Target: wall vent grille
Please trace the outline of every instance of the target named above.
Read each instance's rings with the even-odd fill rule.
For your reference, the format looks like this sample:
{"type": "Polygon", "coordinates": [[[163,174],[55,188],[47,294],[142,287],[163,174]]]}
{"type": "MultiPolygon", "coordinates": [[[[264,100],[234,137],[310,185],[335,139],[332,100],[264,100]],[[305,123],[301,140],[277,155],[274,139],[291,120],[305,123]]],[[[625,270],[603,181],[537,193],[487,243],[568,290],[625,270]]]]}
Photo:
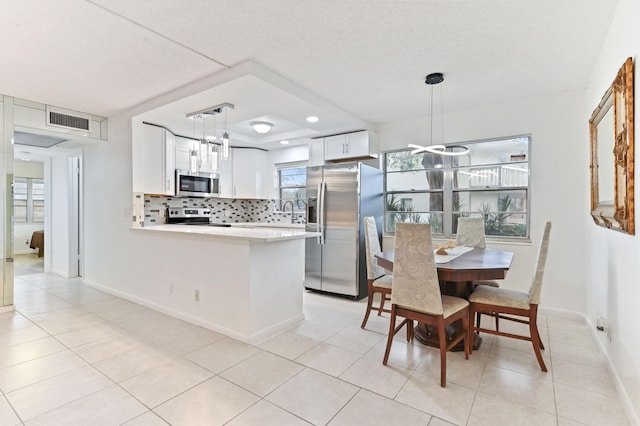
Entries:
{"type": "Polygon", "coordinates": [[[90,120],[86,118],[73,116],[59,113],[51,111],[49,111],[49,124],[54,125],[80,130],[89,131],[90,129],[90,120]]]}

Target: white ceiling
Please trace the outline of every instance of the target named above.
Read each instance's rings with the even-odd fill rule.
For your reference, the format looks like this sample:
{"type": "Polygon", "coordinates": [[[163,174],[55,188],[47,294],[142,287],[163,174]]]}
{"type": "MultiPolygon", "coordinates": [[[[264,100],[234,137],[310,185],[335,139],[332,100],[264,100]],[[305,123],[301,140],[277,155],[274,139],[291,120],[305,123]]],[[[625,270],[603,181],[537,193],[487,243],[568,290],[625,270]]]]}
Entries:
{"type": "Polygon", "coordinates": [[[208,75],[252,64],[245,71],[204,96],[182,101],[146,117],[191,136],[194,123],[185,120],[184,114],[224,102],[234,103],[236,108],[228,113],[228,130],[250,145],[275,147],[279,138],[311,137],[427,114],[426,73],[444,72],[444,110],[463,109],[585,87],[619,0],[329,0],[319,1],[281,0],[261,1],[239,0],[3,0],[0,4],[0,46],[4,61],[0,71],[0,93],[108,117],[208,75]],[[259,138],[248,127],[248,122],[259,118],[276,123],[271,135],[259,138]],[[322,121],[310,126],[301,117],[314,109],[322,121]]]}

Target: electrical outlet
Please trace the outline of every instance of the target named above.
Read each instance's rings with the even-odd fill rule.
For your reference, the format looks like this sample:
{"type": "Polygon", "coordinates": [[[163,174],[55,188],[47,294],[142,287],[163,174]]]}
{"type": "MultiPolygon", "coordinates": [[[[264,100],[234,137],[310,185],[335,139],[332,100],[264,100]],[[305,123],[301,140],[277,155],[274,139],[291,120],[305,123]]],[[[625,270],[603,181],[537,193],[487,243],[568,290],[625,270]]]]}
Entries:
{"type": "Polygon", "coordinates": [[[29,245],[29,241],[27,238],[25,241],[25,246],[28,246],[29,245]]]}
{"type": "Polygon", "coordinates": [[[195,301],[198,302],[200,301],[200,294],[199,290],[195,290],[195,301]]]}

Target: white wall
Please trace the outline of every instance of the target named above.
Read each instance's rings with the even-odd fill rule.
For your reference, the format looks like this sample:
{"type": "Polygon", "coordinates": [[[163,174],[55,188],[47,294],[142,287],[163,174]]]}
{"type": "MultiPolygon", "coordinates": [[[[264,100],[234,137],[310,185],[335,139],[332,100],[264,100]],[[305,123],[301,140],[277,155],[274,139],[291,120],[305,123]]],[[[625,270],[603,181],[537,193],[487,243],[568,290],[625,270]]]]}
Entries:
{"type": "MultiPolygon", "coordinates": [[[[483,108],[449,113],[444,116],[445,143],[459,142],[528,134],[532,135],[530,164],[531,170],[531,244],[489,243],[489,247],[508,250],[516,253],[504,287],[527,291],[530,285],[535,260],[544,222],[549,218],[553,223],[551,237],[550,256],[546,268],[542,294],[542,309],[555,309],[582,314],[586,310],[585,281],[585,264],[583,254],[584,241],[583,230],[589,220],[587,208],[589,186],[583,171],[588,170],[588,128],[581,114],[584,104],[584,92],[574,91],[521,100],[514,103],[495,105],[488,104],[483,108]]],[[[419,118],[382,125],[379,130],[381,150],[405,148],[408,143],[427,144],[427,115],[419,118]]],[[[393,239],[385,238],[384,244],[387,249],[393,244],[393,239]]],[[[434,118],[434,122],[439,122],[439,118],[434,118]]]]}
{"type": "MultiPolygon", "coordinates": [[[[616,232],[589,223],[585,226],[587,317],[594,324],[600,315],[606,316],[611,333],[610,343],[604,333],[597,334],[628,397],[628,406],[633,407],[636,423],[640,424],[640,341],[640,310],[638,306],[640,297],[640,235],[631,236],[616,232]]],[[[640,25],[640,3],[635,0],[621,0],[607,37],[594,67],[586,93],[586,100],[581,119],[585,126],[591,114],[627,57],[637,58],[640,53],[640,25]]],[[[637,89],[639,80],[636,66],[634,84],[636,88],[634,97],[635,123],[634,137],[637,151],[640,144],[638,128],[638,118],[640,114],[637,89]]],[[[640,181],[636,180],[635,200],[640,200],[640,181]]],[[[588,179],[587,169],[584,169],[584,180],[588,179]]],[[[636,218],[640,214],[636,206],[636,218]]],[[[586,145],[582,148],[587,153],[586,145]]]]}

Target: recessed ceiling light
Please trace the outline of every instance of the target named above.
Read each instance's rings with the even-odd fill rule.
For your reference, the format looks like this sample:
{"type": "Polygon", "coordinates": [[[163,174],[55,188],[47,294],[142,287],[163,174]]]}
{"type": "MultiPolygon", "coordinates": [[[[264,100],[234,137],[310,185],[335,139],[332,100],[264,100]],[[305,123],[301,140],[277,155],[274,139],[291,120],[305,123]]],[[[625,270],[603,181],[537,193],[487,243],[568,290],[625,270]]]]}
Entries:
{"type": "Polygon", "coordinates": [[[306,121],[312,123],[318,122],[319,120],[320,119],[316,116],[308,116],[307,118],[306,116],[306,121]]]}
{"type": "Polygon", "coordinates": [[[287,145],[289,144],[289,141],[287,140],[282,140],[281,139],[280,144],[287,145]]]}

